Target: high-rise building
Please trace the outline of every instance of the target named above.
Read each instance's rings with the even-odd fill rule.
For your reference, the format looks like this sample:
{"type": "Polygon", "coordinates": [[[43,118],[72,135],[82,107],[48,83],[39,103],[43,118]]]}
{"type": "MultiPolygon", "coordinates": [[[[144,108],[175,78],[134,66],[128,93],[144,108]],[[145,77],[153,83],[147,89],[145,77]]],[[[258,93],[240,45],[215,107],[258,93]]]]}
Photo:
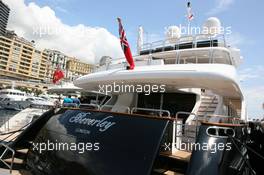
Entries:
{"type": "Polygon", "coordinates": [[[5,35],[6,31],[7,24],[8,22],[9,12],[10,10],[8,6],[1,1],[3,0],[0,0],[0,36],[3,35],[5,35]]]}
{"type": "Polygon", "coordinates": [[[23,38],[20,38],[13,34],[12,37],[0,36],[0,76],[15,79],[28,80],[30,79],[35,80],[39,80],[41,81],[45,79],[48,55],[45,51],[41,51],[35,48],[34,43],[28,41],[23,38]]]}
{"type": "Polygon", "coordinates": [[[88,74],[92,72],[93,66],[90,64],[89,64],[82,62],[75,58],[69,58],[67,62],[67,73],[66,75],[67,79],[72,81],[73,80],[77,78],[86,74],[88,74]]]}
{"type": "Polygon", "coordinates": [[[51,82],[53,78],[54,71],[58,68],[62,69],[62,70],[64,73],[64,81],[71,81],[83,75],[90,73],[92,70],[92,65],[84,63],[73,57],[70,57],[61,52],[56,50],[51,50],[47,49],[45,50],[48,54],[48,60],[49,60],[47,64],[46,79],[47,82],[51,82]]]}

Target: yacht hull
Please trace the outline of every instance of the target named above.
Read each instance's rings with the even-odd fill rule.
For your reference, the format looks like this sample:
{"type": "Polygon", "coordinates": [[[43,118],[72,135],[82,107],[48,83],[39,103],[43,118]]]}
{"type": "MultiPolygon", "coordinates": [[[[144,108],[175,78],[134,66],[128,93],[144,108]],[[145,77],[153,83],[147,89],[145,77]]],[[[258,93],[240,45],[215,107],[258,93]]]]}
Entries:
{"type": "Polygon", "coordinates": [[[33,174],[53,174],[73,175],[71,174],[86,175],[90,174],[99,175],[136,175],[145,175],[151,173],[152,167],[160,146],[161,140],[168,121],[156,118],[133,116],[133,117],[128,114],[121,114],[104,112],[81,110],[68,110],[64,113],[52,117],[38,134],[33,143],[38,149],[30,149],[28,157],[27,164],[30,168],[33,174]],[[57,144],[63,144],[65,149],[64,150],[57,144]],[[34,157],[39,157],[37,163],[34,157]],[[64,146],[70,144],[72,147],[64,146]],[[47,146],[44,149],[44,143],[47,146]]]}

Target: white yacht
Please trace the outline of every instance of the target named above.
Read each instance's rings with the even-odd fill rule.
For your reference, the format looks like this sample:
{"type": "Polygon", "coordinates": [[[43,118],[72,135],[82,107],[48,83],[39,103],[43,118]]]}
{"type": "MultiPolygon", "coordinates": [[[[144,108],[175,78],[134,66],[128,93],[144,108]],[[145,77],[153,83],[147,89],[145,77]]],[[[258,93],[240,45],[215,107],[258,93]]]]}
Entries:
{"type": "Polygon", "coordinates": [[[13,88],[9,89],[6,89],[0,90],[0,107],[6,109],[19,110],[20,107],[16,104],[20,102],[25,102],[25,101],[28,97],[26,93],[19,90],[17,90],[13,88]]]}
{"type": "Polygon", "coordinates": [[[13,89],[2,89],[4,90],[0,90],[0,101],[24,101],[27,97],[26,93],[19,90],[13,89]]]}
{"type": "MultiPolygon", "coordinates": [[[[15,115],[10,118],[5,118],[4,122],[3,123],[0,127],[0,135],[4,133],[12,132],[17,130],[24,129],[33,121],[40,116],[45,112],[46,112],[48,108],[44,109],[46,108],[31,107],[33,108],[27,108],[21,111],[15,115]]],[[[1,136],[0,139],[1,141],[1,136]]]]}
{"type": "Polygon", "coordinates": [[[71,93],[71,94],[74,93],[78,96],[80,95],[80,92],[82,89],[78,87],[74,86],[74,84],[70,82],[67,82],[60,85],[57,85],[51,86],[48,88],[48,92],[54,94],[63,94],[63,95],[71,93]]]}
{"type": "MultiPolygon", "coordinates": [[[[237,69],[241,62],[240,50],[229,45],[226,41],[225,36],[219,33],[216,29],[212,33],[182,36],[177,27],[174,26],[169,28],[166,40],[149,43],[138,43],[138,55],[134,55],[135,66],[134,70],[127,70],[127,63],[124,58],[118,59],[105,58],[101,60],[99,68],[93,73],[81,77],[74,81],[74,85],[89,91],[99,91],[111,94],[111,98],[104,104],[98,107],[99,110],[108,111],[115,113],[123,113],[152,116],[156,116],[172,118],[173,122],[167,128],[163,140],[163,144],[170,148],[159,152],[166,157],[188,162],[189,165],[194,165],[189,171],[195,174],[196,165],[201,167],[197,161],[203,157],[203,162],[208,162],[208,166],[214,166],[206,152],[192,151],[192,146],[181,149],[182,143],[189,145],[199,142],[201,138],[208,137],[208,142],[219,142],[209,137],[220,138],[226,137],[220,133],[225,133],[230,129],[232,134],[234,132],[233,128],[242,121],[247,121],[247,116],[244,96],[239,83],[237,69]],[[199,138],[196,137],[199,131],[199,138]],[[156,89],[151,91],[151,87],[156,89]],[[224,128],[224,132],[219,131],[224,128]],[[209,130],[214,130],[211,134],[209,130]]],[[[209,18],[205,23],[205,27],[211,29],[220,28],[222,23],[216,18],[209,18]]],[[[206,173],[206,168],[202,168],[198,174],[206,173]]],[[[137,40],[141,42],[143,33],[139,33],[140,38],[137,40]]]]}
{"type": "MultiPolygon", "coordinates": [[[[127,70],[127,65],[124,59],[113,60],[105,57],[100,61],[100,66],[95,72],[79,78],[74,81],[75,86],[90,91],[94,91],[111,95],[110,99],[106,98],[101,103],[83,104],[78,108],[74,107],[54,108],[46,112],[22,132],[13,142],[4,140],[2,154],[12,153],[13,160],[19,156],[15,152],[25,148],[29,150],[24,159],[25,171],[34,174],[76,174],[85,175],[89,174],[104,175],[166,175],[171,174],[200,175],[211,174],[216,175],[263,174],[263,165],[264,142],[258,142],[264,138],[264,130],[258,124],[246,123],[247,119],[244,97],[240,87],[236,69],[242,61],[238,49],[228,46],[223,36],[211,33],[207,34],[190,36],[171,35],[164,41],[147,44],[139,44],[138,56],[134,56],[135,64],[135,70],[127,70]],[[57,146],[50,153],[49,149],[37,150],[35,146],[41,143],[63,143],[63,147],[57,146]],[[258,166],[255,162],[260,162],[258,166]]],[[[210,28],[220,27],[220,21],[211,17],[205,24],[211,23],[210,28]]],[[[12,172],[12,167],[4,160],[0,159],[12,172]]]]}

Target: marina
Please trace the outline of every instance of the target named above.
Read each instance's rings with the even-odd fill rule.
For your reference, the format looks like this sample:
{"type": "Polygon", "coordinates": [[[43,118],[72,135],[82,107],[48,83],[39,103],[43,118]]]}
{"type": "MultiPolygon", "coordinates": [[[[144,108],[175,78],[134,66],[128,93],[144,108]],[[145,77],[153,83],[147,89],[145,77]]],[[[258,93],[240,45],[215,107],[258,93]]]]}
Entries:
{"type": "MultiPolygon", "coordinates": [[[[190,0],[185,3],[188,32],[184,33],[182,26],[170,25],[165,28],[164,36],[154,40],[149,40],[143,24],[137,27],[136,50],[129,44],[124,25],[130,18],[116,17],[118,36],[111,37],[110,48],[103,55],[96,51],[91,54],[91,50],[104,50],[103,42],[109,48],[107,36],[112,34],[106,30],[89,27],[86,32],[95,34],[98,29],[101,33],[89,38],[95,41],[103,36],[103,41],[90,45],[88,52],[97,59],[94,65],[83,62],[73,56],[69,56],[56,49],[38,49],[34,40],[29,41],[6,29],[9,11],[7,4],[14,8],[16,4],[0,0],[1,17],[6,15],[6,23],[0,34],[0,70],[0,104],[0,175],[125,175],[262,175],[264,160],[264,119],[252,121],[247,102],[248,93],[243,89],[240,68],[244,65],[243,49],[228,40],[226,30],[231,28],[223,26],[228,19],[223,20],[207,14],[199,26],[199,33],[189,33],[195,17],[190,0]],[[114,56],[114,38],[118,43],[118,48],[122,56],[114,56]]],[[[21,9],[37,7],[45,12],[55,12],[49,7],[39,7],[34,1],[28,5],[22,0],[20,1],[21,9]]],[[[64,47],[70,44],[74,47],[74,40],[64,39],[64,47]]],[[[71,28],[55,18],[56,25],[71,28]]],[[[255,75],[244,75],[244,79],[259,77],[255,75]]],[[[135,24],[144,23],[149,24],[143,18],[135,24]]],[[[79,45],[77,51],[72,53],[84,53],[79,45]]],[[[55,13],[47,17],[48,22],[55,13]]],[[[216,10],[222,7],[217,5],[216,10]]],[[[86,36],[80,38],[85,40],[86,36]]]]}

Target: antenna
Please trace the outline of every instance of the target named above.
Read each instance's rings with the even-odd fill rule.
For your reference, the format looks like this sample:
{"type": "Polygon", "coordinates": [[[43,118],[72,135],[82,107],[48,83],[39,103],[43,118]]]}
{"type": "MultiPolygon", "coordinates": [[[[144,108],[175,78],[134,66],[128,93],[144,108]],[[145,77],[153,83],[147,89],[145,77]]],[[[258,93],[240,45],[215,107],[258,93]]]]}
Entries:
{"type": "Polygon", "coordinates": [[[10,82],[13,83],[11,85],[11,89],[15,89],[15,85],[16,85],[15,81],[10,82]]]}
{"type": "Polygon", "coordinates": [[[143,38],[143,31],[144,33],[143,28],[142,26],[139,26],[138,31],[137,47],[137,53],[140,54],[140,52],[144,43],[143,38]]]}

